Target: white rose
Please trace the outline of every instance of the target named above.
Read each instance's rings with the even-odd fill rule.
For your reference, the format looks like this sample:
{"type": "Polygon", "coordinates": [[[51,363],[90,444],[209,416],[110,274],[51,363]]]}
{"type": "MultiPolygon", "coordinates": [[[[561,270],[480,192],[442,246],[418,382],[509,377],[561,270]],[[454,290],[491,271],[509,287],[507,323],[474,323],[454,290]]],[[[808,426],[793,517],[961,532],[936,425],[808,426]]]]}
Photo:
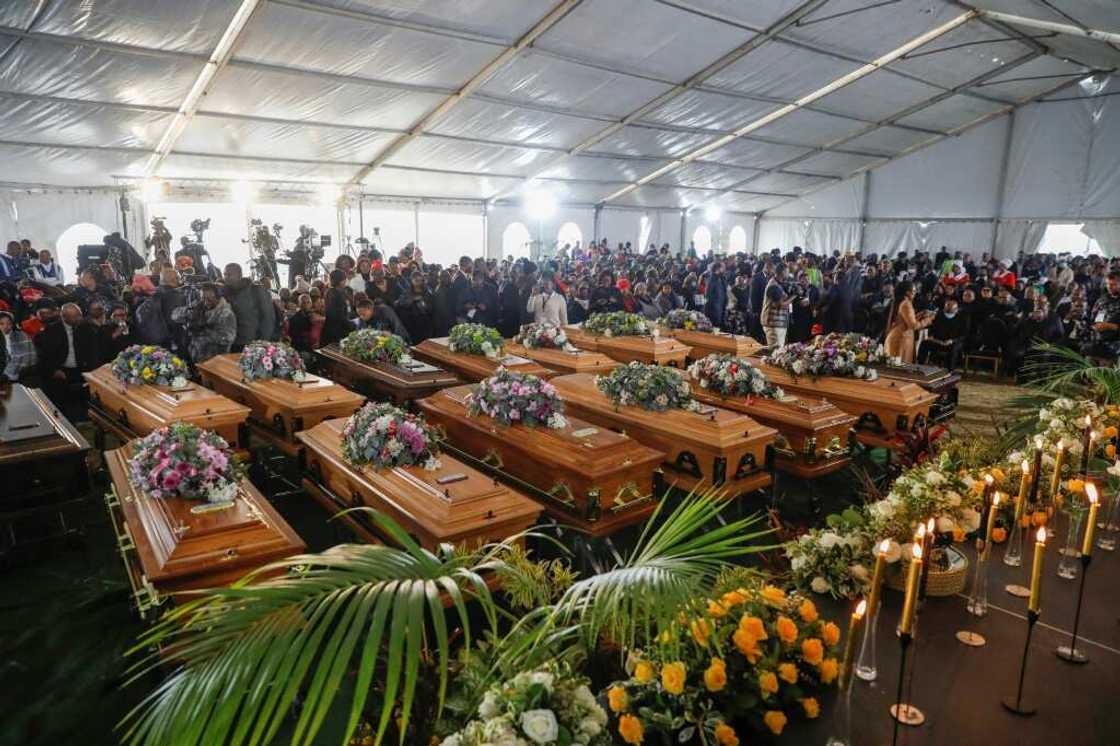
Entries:
{"type": "Polygon", "coordinates": [[[944,483],[944,478],[941,474],[936,471],[930,470],[926,475],[926,480],[928,484],[935,486],[944,483]]]}
{"type": "Polygon", "coordinates": [[[963,499],[961,495],[955,491],[950,491],[946,493],[946,500],[948,505],[952,507],[957,507],[961,504],[963,499]]]}
{"type": "Polygon", "coordinates": [[[885,555],[886,562],[893,563],[898,562],[902,555],[902,546],[896,541],[892,539],[888,541],[888,546],[885,555]]]}
{"type": "Polygon", "coordinates": [[[823,594],[827,593],[831,590],[831,586],[822,576],[816,576],[811,582],[810,586],[813,591],[819,594],[823,594]]]}
{"type": "Polygon", "coordinates": [[[870,579],[868,569],[860,564],[854,564],[849,566],[849,573],[853,578],[862,584],[868,583],[870,579]]]}
{"type": "MultiPolygon", "coordinates": [[[[586,685],[581,685],[574,691],[574,698],[575,702],[586,709],[591,710],[595,709],[598,705],[595,695],[591,691],[586,685]]],[[[632,673],[634,669],[633,665],[641,658],[628,656],[627,665],[631,666],[629,672],[632,673]]],[[[634,650],[630,653],[634,656],[634,650]]]]}
{"type": "Polygon", "coordinates": [[[791,562],[791,569],[795,572],[800,572],[804,568],[807,563],[807,559],[803,556],[798,556],[793,558],[791,562]]]}
{"type": "Polygon", "coordinates": [[[938,533],[948,533],[952,531],[956,523],[950,518],[946,516],[942,516],[937,519],[936,526],[938,533]]]}
{"type": "Polygon", "coordinates": [[[529,739],[539,744],[546,744],[557,739],[559,727],[554,713],[549,709],[528,710],[522,714],[520,724],[522,730],[529,739]]]}
{"type": "Polygon", "coordinates": [[[1115,476],[1120,476],[1120,460],[1117,460],[1114,464],[1106,469],[1109,474],[1115,476]]]}
{"type": "Polygon", "coordinates": [[[579,723],[579,730],[589,736],[597,736],[602,730],[602,726],[594,717],[586,717],[579,723]]]}
{"type": "Polygon", "coordinates": [[[492,692],[487,692],[479,706],[478,711],[481,718],[487,720],[497,717],[500,713],[500,707],[497,701],[497,696],[492,692]]]}
{"type": "Polygon", "coordinates": [[[441,742],[440,746],[460,746],[460,742],[461,740],[459,734],[454,734],[447,737],[441,742]]]}
{"type": "Polygon", "coordinates": [[[970,508],[965,508],[961,514],[963,526],[966,532],[973,532],[979,528],[981,520],[981,516],[979,512],[970,508]]]}
{"type": "Polygon", "coordinates": [[[547,691],[551,693],[555,676],[551,673],[546,671],[537,671],[529,674],[529,682],[532,684],[541,684],[547,691]]]}
{"type": "Polygon", "coordinates": [[[866,375],[866,369],[863,365],[855,367],[855,377],[860,378],[864,378],[866,375]]]}
{"type": "Polygon", "coordinates": [[[822,548],[826,549],[830,549],[836,546],[840,539],[840,538],[835,532],[826,532],[821,535],[819,543],[822,548]]]}

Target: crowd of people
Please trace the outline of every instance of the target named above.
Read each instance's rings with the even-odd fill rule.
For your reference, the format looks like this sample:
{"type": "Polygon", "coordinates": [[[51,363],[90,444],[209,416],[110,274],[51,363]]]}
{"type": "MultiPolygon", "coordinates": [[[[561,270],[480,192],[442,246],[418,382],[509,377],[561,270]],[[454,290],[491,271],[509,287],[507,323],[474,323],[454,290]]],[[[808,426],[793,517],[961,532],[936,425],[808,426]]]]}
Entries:
{"type": "Polygon", "coordinates": [[[1016,374],[1035,339],[1068,346],[1114,362],[1120,352],[1120,260],[1047,254],[997,260],[985,253],[941,250],[885,256],[815,252],[798,247],[757,255],[739,254],[699,257],[694,250],[674,254],[668,244],[639,253],[624,243],[611,248],[605,238],[586,247],[567,245],[539,261],[468,257],[446,267],[424,261],[422,252],[411,244],[387,257],[376,250],[338,257],[326,277],[292,277],[292,287],[277,289],[271,277],[250,278],[239,263],[227,264],[220,274],[194,267],[192,257],[158,253],[145,268],[126,278],[109,263],[87,265],[71,285],[49,249],[36,250],[29,241],[11,241],[0,258],[0,369],[4,378],[39,386],[71,416],[81,418],[81,374],[111,360],[129,344],[164,345],[192,363],[241,348],[253,339],[287,340],[310,360],[312,350],[337,342],[355,329],[371,328],[394,332],[411,344],[446,335],[454,324],[467,321],[493,326],[510,338],[527,322],[579,323],[593,313],[626,310],[656,320],[675,308],[703,312],[723,331],[751,335],[770,345],[804,341],[817,334],[856,331],[883,340],[892,356],[956,368],[967,351],[982,351],[1001,357],[1004,370],[1016,374]]]}

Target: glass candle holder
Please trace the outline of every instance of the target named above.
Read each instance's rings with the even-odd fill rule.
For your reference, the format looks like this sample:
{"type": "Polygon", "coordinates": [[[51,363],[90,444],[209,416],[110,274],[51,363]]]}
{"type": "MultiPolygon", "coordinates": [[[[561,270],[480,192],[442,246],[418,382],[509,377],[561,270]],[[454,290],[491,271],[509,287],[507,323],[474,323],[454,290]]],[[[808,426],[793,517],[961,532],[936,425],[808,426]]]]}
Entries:
{"type": "Polygon", "coordinates": [[[857,662],[854,671],[855,676],[864,681],[871,682],[877,678],[877,630],[882,601],[880,601],[865,625],[865,629],[857,662]]]}
{"type": "Polygon", "coordinates": [[[1074,579],[1078,576],[1080,564],[1080,551],[1078,545],[1080,534],[1080,528],[1084,515],[1083,511],[1069,510],[1067,514],[1069,519],[1068,524],[1067,540],[1065,546],[1060,552],[1061,556],[1057,569],[1057,575],[1064,579],[1074,579]]]}
{"type": "Polygon", "coordinates": [[[985,549],[978,551],[975,559],[974,576],[971,591],[966,604],[966,610],[971,614],[978,617],[984,617],[988,612],[988,575],[987,561],[989,552],[985,549]]]}
{"type": "Polygon", "coordinates": [[[1027,529],[1019,523],[1010,529],[1006,546],[1003,558],[1003,563],[1008,566],[1017,567],[1022,565],[1022,554],[1024,539],[1027,529]]]}
{"type": "Polygon", "coordinates": [[[1097,526],[1100,531],[1097,536],[1096,546],[1104,551],[1115,551],[1117,547],[1118,534],[1120,534],[1120,492],[1113,495],[1106,510],[1101,512],[1097,526]]]}

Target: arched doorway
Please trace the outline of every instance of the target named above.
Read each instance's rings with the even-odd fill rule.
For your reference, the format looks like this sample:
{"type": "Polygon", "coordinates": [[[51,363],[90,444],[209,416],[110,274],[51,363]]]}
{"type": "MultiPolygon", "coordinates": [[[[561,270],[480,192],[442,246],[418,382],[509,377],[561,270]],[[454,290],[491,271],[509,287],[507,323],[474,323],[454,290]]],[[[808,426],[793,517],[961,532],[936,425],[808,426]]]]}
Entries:
{"type": "Polygon", "coordinates": [[[711,232],[707,226],[703,225],[697,227],[692,236],[692,241],[698,256],[702,257],[711,253],[712,247],[712,236],[711,232]]]}
{"type": "Polygon", "coordinates": [[[571,250],[578,244],[582,246],[582,232],[578,225],[574,222],[569,221],[563,224],[558,231],[557,240],[557,250],[561,249],[567,244],[571,250]]]}
{"type": "Polygon", "coordinates": [[[77,282],[77,250],[79,246],[89,244],[102,244],[109,231],[93,223],[77,223],[66,229],[56,240],[53,252],[56,260],[64,268],[68,282],[77,282]]]}
{"type": "Polygon", "coordinates": [[[526,226],[520,222],[514,222],[507,226],[502,235],[502,257],[513,259],[529,257],[532,238],[530,233],[526,226]]]}
{"type": "Polygon", "coordinates": [[[745,252],[747,248],[747,235],[745,229],[740,225],[735,225],[730,232],[728,240],[728,247],[730,252],[734,253],[741,252],[745,252]]]}

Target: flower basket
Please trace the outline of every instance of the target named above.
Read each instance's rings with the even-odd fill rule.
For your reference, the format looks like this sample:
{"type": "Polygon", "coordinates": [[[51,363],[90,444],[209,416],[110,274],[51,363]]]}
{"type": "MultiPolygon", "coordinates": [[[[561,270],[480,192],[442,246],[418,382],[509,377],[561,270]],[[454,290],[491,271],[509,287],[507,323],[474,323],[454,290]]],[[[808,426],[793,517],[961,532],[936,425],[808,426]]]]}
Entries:
{"type": "Polygon", "coordinates": [[[559,349],[570,352],[576,349],[569,341],[562,328],[546,322],[525,325],[513,340],[529,349],[559,349]]]}
{"type": "MultiPolygon", "coordinates": [[[[951,596],[962,592],[966,586],[970,562],[967,556],[954,547],[950,546],[942,549],[937,549],[932,553],[934,561],[929,570],[927,584],[927,595],[939,597],[951,596]],[[948,569],[942,568],[937,562],[938,552],[944,552],[948,560],[948,569]]],[[[906,582],[906,565],[901,562],[895,564],[895,569],[884,574],[884,586],[904,593],[906,582]]]]}
{"type": "Polygon", "coordinates": [[[712,332],[714,328],[712,323],[704,313],[682,309],[674,309],[667,314],[659,321],[662,325],[670,329],[676,329],[701,332],[712,332]]]}
{"type": "Polygon", "coordinates": [[[254,341],[245,346],[239,359],[239,366],[246,381],[266,380],[276,378],[300,381],[307,378],[302,358],[296,350],[285,343],[268,341],[254,341]]]}
{"type": "Polygon", "coordinates": [[[403,339],[398,335],[386,333],[372,329],[362,329],[351,333],[340,342],[340,350],[342,354],[354,360],[365,363],[384,363],[397,364],[406,356],[408,348],[403,339]]]}
{"type": "Polygon", "coordinates": [[[478,355],[482,355],[490,358],[497,358],[502,352],[504,341],[501,335],[496,329],[482,324],[465,323],[454,326],[449,332],[449,347],[452,352],[478,355]]]}
{"type": "Polygon", "coordinates": [[[611,337],[626,336],[648,336],[654,334],[654,328],[643,316],[625,312],[593,313],[583,324],[583,328],[587,333],[599,336],[611,337]]]}
{"type": "Polygon", "coordinates": [[[236,493],[236,483],[245,475],[245,470],[224,439],[216,434],[188,423],[179,422],[153,431],[139,441],[129,462],[130,478],[147,496],[154,498],[171,498],[176,497],[213,502],[228,502],[236,493]]]}
{"type": "Polygon", "coordinates": [[[111,370],[114,377],[122,383],[133,385],[148,384],[181,388],[187,385],[187,367],[184,361],[165,348],[152,345],[132,345],[119,353],[112,363],[111,370]]]}
{"type": "Polygon", "coordinates": [[[429,470],[439,469],[436,441],[423,418],[408,413],[388,403],[369,403],[348,418],[342,432],[341,453],[347,462],[356,467],[369,466],[375,469],[401,466],[420,465],[429,470]]]}
{"type": "Polygon", "coordinates": [[[536,376],[510,372],[500,367],[494,376],[484,379],[470,396],[468,410],[470,416],[487,415],[503,425],[523,424],[530,427],[545,426],[559,430],[569,424],[563,416],[564,404],[556,390],[551,384],[536,376]]]}

